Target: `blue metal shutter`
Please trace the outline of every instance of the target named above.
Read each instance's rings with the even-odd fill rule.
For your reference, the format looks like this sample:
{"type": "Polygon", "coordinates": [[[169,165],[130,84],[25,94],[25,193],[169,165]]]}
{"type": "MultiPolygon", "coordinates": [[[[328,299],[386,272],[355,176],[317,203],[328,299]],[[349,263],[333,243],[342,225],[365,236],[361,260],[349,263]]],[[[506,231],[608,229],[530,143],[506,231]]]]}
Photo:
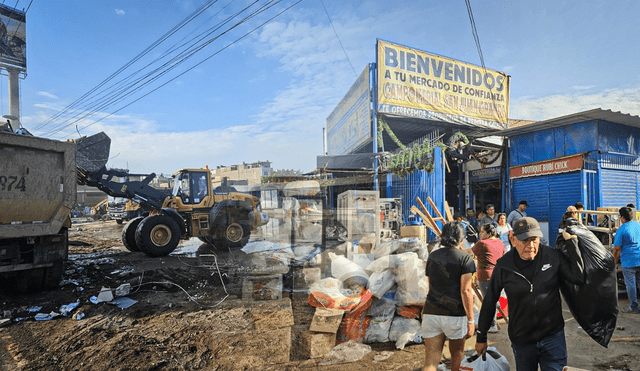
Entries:
{"type": "Polygon", "coordinates": [[[526,210],[527,215],[534,218],[539,221],[548,221],[548,215],[549,205],[548,192],[549,186],[548,181],[548,177],[532,177],[530,178],[522,178],[513,180],[512,204],[515,210],[520,200],[526,200],[530,206],[526,210]]]}
{"type": "Polygon", "coordinates": [[[564,174],[549,176],[549,223],[550,243],[554,243],[558,227],[568,206],[573,205],[578,201],[582,201],[582,172],[573,172],[564,174]]]}
{"type": "Polygon", "coordinates": [[[634,203],[637,207],[638,195],[638,173],[633,171],[601,169],[601,190],[602,202],[600,206],[607,207],[620,207],[625,206],[630,203],[634,203]]]}

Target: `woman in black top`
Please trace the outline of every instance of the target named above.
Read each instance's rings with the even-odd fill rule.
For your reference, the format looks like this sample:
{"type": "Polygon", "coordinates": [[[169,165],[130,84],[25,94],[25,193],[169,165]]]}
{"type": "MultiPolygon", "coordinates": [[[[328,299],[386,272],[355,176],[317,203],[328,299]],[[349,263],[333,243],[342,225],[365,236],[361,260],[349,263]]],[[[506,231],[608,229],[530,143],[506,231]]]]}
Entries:
{"type": "Polygon", "coordinates": [[[465,235],[463,226],[458,222],[449,222],[443,226],[440,241],[441,248],[433,251],[429,256],[427,261],[426,272],[429,282],[429,292],[426,299],[423,312],[422,335],[424,339],[426,352],[426,360],[424,370],[435,371],[441,358],[445,340],[449,338],[449,347],[451,354],[451,371],[458,371],[464,354],[464,345],[466,340],[472,336],[475,330],[473,311],[473,303],[472,276],[476,269],[472,256],[461,249],[465,235]]]}

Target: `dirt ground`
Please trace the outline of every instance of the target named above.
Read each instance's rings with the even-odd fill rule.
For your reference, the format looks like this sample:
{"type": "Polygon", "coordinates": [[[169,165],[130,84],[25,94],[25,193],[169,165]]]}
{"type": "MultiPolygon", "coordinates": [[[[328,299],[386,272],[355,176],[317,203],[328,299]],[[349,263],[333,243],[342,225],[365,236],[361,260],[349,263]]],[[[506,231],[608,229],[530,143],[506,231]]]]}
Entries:
{"type": "MultiPolygon", "coordinates": [[[[231,336],[237,329],[250,324],[248,304],[242,301],[242,278],[247,260],[243,251],[217,251],[192,240],[182,245],[172,255],[161,258],[150,258],[141,253],[131,253],[124,248],[120,240],[121,226],[112,221],[75,224],[70,231],[70,256],[61,288],[52,291],[20,295],[0,293],[0,316],[10,320],[0,331],[0,370],[256,370],[260,369],[285,370],[420,370],[424,361],[424,345],[411,344],[398,351],[392,342],[371,344],[372,351],[355,363],[319,366],[321,359],[301,359],[295,332],[307,330],[315,309],[307,303],[305,294],[285,291],[282,297],[290,299],[293,312],[293,334],[273,332],[268,346],[251,336],[231,336]],[[131,291],[126,297],[137,301],[125,309],[109,303],[92,303],[91,298],[98,295],[102,287],[115,288],[126,283],[131,284],[131,291]],[[61,306],[77,302],[78,306],[67,315],[40,321],[34,319],[36,314],[60,313],[61,306]],[[292,344],[289,356],[283,361],[277,361],[277,347],[285,349],[292,344]]],[[[599,345],[581,330],[567,308],[565,314],[570,366],[590,370],[640,370],[640,315],[620,313],[615,333],[607,349],[599,345]]],[[[507,333],[507,324],[502,321],[500,333],[489,335],[490,344],[506,357],[515,369],[507,333]]],[[[472,354],[475,337],[467,341],[468,355],[472,354]]],[[[620,296],[620,307],[627,305],[626,297],[620,296]]]]}

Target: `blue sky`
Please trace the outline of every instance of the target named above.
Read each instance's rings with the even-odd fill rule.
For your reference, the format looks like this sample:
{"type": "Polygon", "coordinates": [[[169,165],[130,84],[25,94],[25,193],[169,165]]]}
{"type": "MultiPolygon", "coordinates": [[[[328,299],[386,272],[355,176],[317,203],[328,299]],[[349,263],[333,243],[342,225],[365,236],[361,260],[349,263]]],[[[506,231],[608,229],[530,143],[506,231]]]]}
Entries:
{"type": "MultiPolygon", "coordinates": [[[[329,115],[366,65],[375,62],[375,44],[377,38],[478,65],[480,62],[464,1],[363,1],[323,0],[333,25],[331,25],[320,0],[304,0],[272,21],[149,95],[113,114],[131,99],[49,136],[56,139],[77,138],[76,125],[83,136],[104,130],[112,139],[110,166],[142,173],[172,173],[180,168],[226,165],[269,160],[274,168],[312,171],[322,150],[322,130],[329,115]]],[[[542,120],[599,107],[640,116],[639,27],[640,1],[486,1],[470,0],[486,67],[511,75],[510,118],[542,120]]],[[[52,116],[106,79],[203,4],[205,0],[62,0],[58,1],[34,0],[27,13],[27,77],[21,81],[21,110],[23,126],[40,136],[56,128],[53,122],[35,131],[52,116]]],[[[224,47],[296,1],[285,0],[213,42],[159,81],[166,82],[224,47]]],[[[180,39],[192,37],[250,1],[218,1],[174,38],[160,45],[139,63],[151,61],[180,39]]],[[[2,114],[9,114],[7,79],[4,75],[0,80],[2,114]]],[[[17,8],[27,8],[30,0],[19,0],[17,8]]]]}

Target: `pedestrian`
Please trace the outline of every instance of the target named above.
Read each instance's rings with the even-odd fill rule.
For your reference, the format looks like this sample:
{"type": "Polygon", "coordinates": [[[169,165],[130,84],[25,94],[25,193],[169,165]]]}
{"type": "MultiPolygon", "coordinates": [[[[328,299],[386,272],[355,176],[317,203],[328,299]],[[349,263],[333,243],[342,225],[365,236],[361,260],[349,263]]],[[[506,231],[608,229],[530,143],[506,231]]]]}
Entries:
{"type": "Polygon", "coordinates": [[[513,224],[517,219],[528,216],[527,215],[525,210],[529,205],[526,200],[521,200],[519,203],[518,208],[512,211],[509,215],[507,219],[507,223],[513,228],[513,224]]]}
{"type": "Polygon", "coordinates": [[[480,229],[484,224],[490,223],[494,224],[493,223],[497,224],[497,216],[495,213],[495,208],[493,204],[487,204],[486,209],[486,213],[480,220],[478,224],[478,228],[476,229],[480,229]]]}
{"type": "MultiPolygon", "coordinates": [[[[480,232],[480,241],[475,244],[472,248],[472,252],[476,256],[477,264],[476,280],[481,293],[485,297],[488,291],[490,279],[497,260],[505,254],[505,249],[504,245],[500,239],[497,229],[490,223],[482,225],[480,232]]],[[[491,328],[487,331],[490,333],[498,331],[496,324],[494,310],[494,318],[491,328]]]]}
{"type": "Polygon", "coordinates": [[[475,264],[471,255],[461,250],[465,234],[461,222],[447,222],[443,227],[440,239],[441,248],[434,250],[427,259],[426,272],[429,283],[429,290],[422,313],[422,335],[424,339],[426,354],[425,366],[423,370],[436,371],[441,358],[445,341],[449,338],[449,348],[451,355],[450,370],[458,371],[464,354],[464,342],[473,335],[475,328],[473,308],[473,301],[472,276],[476,269],[475,264]]]}
{"type": "Polygon", "coordinates": [[[525,217],[515,221],[511,243],[514,248],[498,260],[491,277],[488,291],[484,299],[480,313],[477,331],[476,351],[481,355],[487,352],[487,333],[491,326],[497,303],[503,289],[506,293],[509,303],[509,320],[508,332],[518,371],[538,371],[538,364],[541,370],[562,370],[567,364],[567,354],[560,288],[562,282],[566,281],[576,284],[582,284],[585,280],[583,260],[578,250],[577,238],[563,231],[563,236],[566,240],[568,259],[561,251],[540,244],[540,239],[543,235],[538,222],[533,218],[525,217]]]}
{"type": "Polygon", "coordinates": [[[579,201],[574,204],[574,206],[579,214],[583,214],[581,218],[577,219],[583,224],[586,225],[592,225],[593,223],[593,218],[591,214],[584,214],[583,212],[585,208],[584,204],[579,201]]]}
{"type": "Polygon", "coordinates": [[[626,289],[629,302],[629,307],[620,310],[624,313],[633,313],[640,314],[640,309],[638,305],[638,300],[637,291],[640,284],[640,224],[633,221],[633,210],[629,207],[623,207],[618,210],[622,224],[617,230],[615,236],[613,246],[614,246],[613,253],[616,262],[620,262],[625,282],[626,289]]]}
{"type": "Polygon", "coordinates": [[[578,211],[576,207],[572,205],[571,205],[567,207],[566,211],[563,215],[560,223],[558,227],[558,233],[561,234],[564,229],[566,229],[568,219],[574,219],[579,221],[578,218],[578,211]]]}
{"type": "Polygon", "coordinates": [[[466,211],[466,218],[469,223],[475,228],[477,229],[477,220],[475,212],[473,208],[467,208],[466,211]]]}
{"type": "Polygon", "coordinates": [[[465,230],[465,237],[463,245],[464,250],[470,249],[477,241],[478,236],[476,230],[460,213],[456,213],[453,215],[453,219],[461,223],[465,230]]]}
{"type": "Polygon", "coordinates": [[[498,218],[496,230],[498,232],[500,240],[502,241],[505,248],[505,252],[507,252],[511,249],[511,245],[509,239],[512,233],[512,227],[507,222],[507,217],[505,213],[499,213],[498,218]]]}

